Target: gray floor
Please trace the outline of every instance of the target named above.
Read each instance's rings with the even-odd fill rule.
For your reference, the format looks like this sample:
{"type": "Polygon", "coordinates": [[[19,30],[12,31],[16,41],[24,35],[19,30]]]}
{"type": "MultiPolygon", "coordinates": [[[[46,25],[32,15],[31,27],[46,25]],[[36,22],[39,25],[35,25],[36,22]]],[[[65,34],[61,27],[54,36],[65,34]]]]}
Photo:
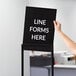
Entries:
{"type": "MultiPolygon", "coordinates": [[[[64,68],[65,69],[59,68],[55,68],[54,71],[54,76],[76,76],[76,69],[72,69],[64,68]]],[[[32,67],[31,70],[31,74],[30,72],[31,76],[48,76],[48,70],[45,68],[36,68],[32,67]]]]}

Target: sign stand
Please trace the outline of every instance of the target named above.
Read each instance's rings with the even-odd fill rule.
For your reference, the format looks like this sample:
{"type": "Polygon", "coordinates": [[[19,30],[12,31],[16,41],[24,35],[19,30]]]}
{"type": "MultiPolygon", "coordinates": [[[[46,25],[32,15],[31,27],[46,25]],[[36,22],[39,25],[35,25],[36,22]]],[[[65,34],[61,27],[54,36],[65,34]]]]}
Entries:
{"type": "MultiPolygon", "coordinates": [[[[48,69],[48,76],[54,76],[54,55],[52,51],[51,54],[51,70],[50,68],[46,68],[48,69]]],[[[23,45],[21,45],[21,65],[22,69],[21,67],[21,73],[22,75],[20,76],[24,76],[24,51],[27,50],[23,48],[23,45]]],[[[31,75],[30,74],[30,76],[31,76],[31,75]]]]}
{"type": "MultiPolygon", "coordinates": [[[[24,50],[29,50],[27,51],[31,50],[42,51],[47,52],[51,52],[51,76],[54,76],[54,59],[53,50],[53,46],[54,32],[54,27],[53,20],[55,20],[56,16],[56,9],[41,8],[37,7],[26,7],[26,12],[24,31],[23,42],[21,46],[21,61],[22,59],[21,63],[22,67],[21,65],[22,69],[22,72],[21,70],[22,76],[24,76],[24,50]]],[[[50,76],[50,69],[48,69],[48,75],[50,76]]]]}

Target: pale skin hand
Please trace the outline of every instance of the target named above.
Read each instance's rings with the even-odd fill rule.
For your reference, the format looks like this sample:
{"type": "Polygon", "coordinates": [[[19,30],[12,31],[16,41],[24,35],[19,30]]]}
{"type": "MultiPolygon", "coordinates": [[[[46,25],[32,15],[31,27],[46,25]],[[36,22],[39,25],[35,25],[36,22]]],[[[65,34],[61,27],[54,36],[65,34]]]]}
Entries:
{"type": "Polygon", "coordinates": [[[61,24],[57,21],[53,21],[55,30],[57,31],[59,35],[63,40],[67,46],[73,53],[74,54],[76,55],[76,43],[73,41],[65,34],[63,32],[61,29],[61,24]]]}
{"type": "Polygon", "coordinates": [[[61,32],[61,25],[58,21],[54,21],[54,25],[55,29],[57,32],[61,32]]]}

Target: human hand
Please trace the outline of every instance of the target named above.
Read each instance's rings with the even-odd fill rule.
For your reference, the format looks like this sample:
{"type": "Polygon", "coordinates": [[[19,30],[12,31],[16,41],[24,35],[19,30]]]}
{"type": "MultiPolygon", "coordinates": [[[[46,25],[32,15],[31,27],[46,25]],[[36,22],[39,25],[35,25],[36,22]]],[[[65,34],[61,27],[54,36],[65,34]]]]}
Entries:
{"type": "Polygon", "coordinates": [[[55,30],[58,32],[61,32],[61,24],[57,21],[53,21],[55,30]]]}

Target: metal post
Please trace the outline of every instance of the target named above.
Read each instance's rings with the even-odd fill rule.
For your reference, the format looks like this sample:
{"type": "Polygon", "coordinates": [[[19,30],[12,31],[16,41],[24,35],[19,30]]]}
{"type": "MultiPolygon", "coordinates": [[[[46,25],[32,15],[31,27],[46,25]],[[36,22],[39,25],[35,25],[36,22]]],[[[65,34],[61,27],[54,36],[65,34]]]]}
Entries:
{"type": "Polygon", "coordinates": [[[54,76],[54,59],[53,50],[51,53],[51,73],[52,75],[50,76],[54,76]]]}
{"type": "Polygon", "coordinates": [[[54,76],[54,56],[52,51],[51,56],[51,68],[48,67],[47,70],[48,68],[48,76],[54,76]]]}
{"type": "Polygon", "coordinates": [[[21,46],[21,76],[24,76],[24,53],[23,46],[21,46]]]}

